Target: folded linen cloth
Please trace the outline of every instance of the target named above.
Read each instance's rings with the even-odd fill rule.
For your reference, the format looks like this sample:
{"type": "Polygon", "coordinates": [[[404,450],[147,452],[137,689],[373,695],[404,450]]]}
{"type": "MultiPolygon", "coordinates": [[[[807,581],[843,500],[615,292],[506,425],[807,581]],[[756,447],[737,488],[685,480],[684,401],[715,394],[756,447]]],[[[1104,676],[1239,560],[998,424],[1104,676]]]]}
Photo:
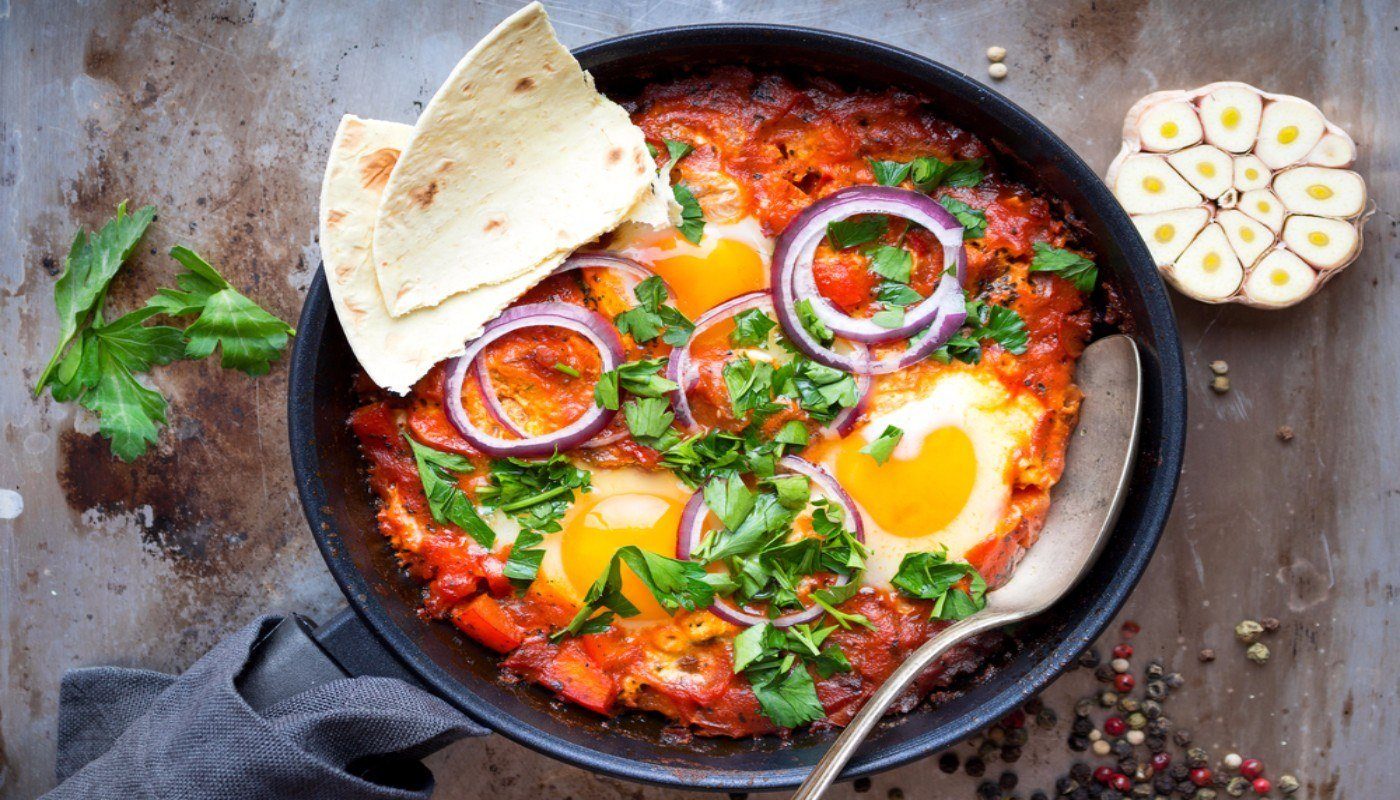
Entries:
{"type": "Polygon", "coordinates": [[[70,670],[62,680],[58,729],[57,786],[44,799],[161,800],[300,798],[335,800],[392,800],[430,797],[433,775],[418,759],[456,739],[486,732],[443,700],[394,678],[364,677],[338,679],[316,685],[255,711],[235,686],[257,645],[280,622],[278,617],[263,617],[224,639],[178,678],[149,670],[100,667],[70,670]]]}

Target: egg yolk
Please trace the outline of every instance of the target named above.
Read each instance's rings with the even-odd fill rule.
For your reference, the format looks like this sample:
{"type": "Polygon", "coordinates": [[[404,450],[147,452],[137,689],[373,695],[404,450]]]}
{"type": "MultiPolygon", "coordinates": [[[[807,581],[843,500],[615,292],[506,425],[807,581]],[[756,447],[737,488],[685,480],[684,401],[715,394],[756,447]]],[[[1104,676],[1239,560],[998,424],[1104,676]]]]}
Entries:
{"type": "MultiPolygon", "coordinates": [[[[674,558],[683,502],[678,499],[643,493],[617,493],[594,499],[584,494],[574,517],[562,533],[561,552],[563,566],[568,582],[581,598],[605,570],[618,549],[629,545],[674,558]]],[[[641,612],[637,619],[655,620],[669,617],[642,581],[624,564],[622,569],[622,592],[641,612]]]]}
{"type": "Polygon", "coordinates": [[[675,290],[677,308],[693,320],[705,311],[735,296],[765,289],[768,281],[762,258],[750,245],[736,239],[719,239],[705,255],[696,255],[685,240],[673,237],[656,243],[657,256],[650,265],[675,290]],[[675,255],[668,255],[668,251],[676,251],[675,255]]]}
{"type": "Polygon", "coordinates": [[[972,441],[961,428],[950,426],[930,431],[918,445],[917,453],[911,458],[901,458],[897,452],[881,466],[869,455],[858,451],[867,443],[858,435],[842,441],[835,465],[836,477],[880,527],[894,535],[907,538],[927,536],[943,529],[959,516],[971,495],[977,475],[977,459],[972,441]]]}

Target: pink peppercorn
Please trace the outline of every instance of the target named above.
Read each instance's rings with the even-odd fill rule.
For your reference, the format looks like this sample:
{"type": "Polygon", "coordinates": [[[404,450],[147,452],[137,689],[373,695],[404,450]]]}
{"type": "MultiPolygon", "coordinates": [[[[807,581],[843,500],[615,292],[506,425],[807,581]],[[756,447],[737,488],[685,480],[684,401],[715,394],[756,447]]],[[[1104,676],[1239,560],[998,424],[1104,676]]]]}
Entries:
{"type": "Polygon", "coordinates": [[[1154,771],[1159,772],[1165,771],[1171,765],[1171,755],[1166,752],[1160,752],[1153,755],[1150,762],[1154,771]]]}
{"type": "Polygon", "coordinates": [[[1126,793],[1131,791],[1132,787],[1132,782],[1125,774],[1117,773],[1112,776],[1109,784],[1111,788],[1119,792],[1126,793]]]}
{"type": "Polygon", "coordinates": [[[1133,649],[1131,645],[1125,644],[1119,644],[1113,648],[1112,653],[1113,657],[1116,658],[1128,659],[1132,657],[1133,653],[1133,649]]]}
{"type": "Polygon", "coordinates": [[[1114,679],[1114,685],[1116,690],[1121,693],[1126,693],[1132,690],[1135,685],[1135,680],[1131,674],[1124,673],[1117,675],[1114,679]]]}
{"type": "Polygon", "coordinates": [[[1242,761],[1240,768],[1240,774],[1247,779],[1252,780],[1259,778],[1263,775],[1264,769],[1262,762],[1258,759],[1250,758],[1242,761]]]}
{"type": "Polygon", "coordinates": [[[1120,717],[1114,716],[1106,719],[1103,726],[1103,731],[1110,736],[1117,737],[1124,735],[1127,730],[1126,722],[1120,717]]]}
{"type": "Polygon", "coordinates": [[[1268,779],[1260,777],[1256,779],[1252,782],[1252,787],[1256,794],[1261,795],[1268,795],[1272,788],[1272,784],[1268,779]]]}
{"type": "Polygon", "coordinates": [[[1205,768],[1197,768],[1190,771],[1189,776],[1190,781],[1197,786],[1202,787],[1210,785],[1212,781],[1212,774],[1210,770],[1205,768]]]}
{"type": "Polygon", "coordinates": [[[1094,770],[1093,777],[1095,781],[1106,786],[1114,775],[1113,770],[1106,766],[1100,766],[1094,770]]]}

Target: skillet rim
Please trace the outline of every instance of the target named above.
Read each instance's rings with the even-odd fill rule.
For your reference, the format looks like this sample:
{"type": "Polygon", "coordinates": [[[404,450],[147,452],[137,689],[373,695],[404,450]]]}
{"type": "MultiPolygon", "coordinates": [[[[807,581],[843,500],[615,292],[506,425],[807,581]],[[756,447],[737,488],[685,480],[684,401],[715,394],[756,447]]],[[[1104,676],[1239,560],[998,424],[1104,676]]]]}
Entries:
{"type": "MultiPolygon", "coordinates": [[[[1186,412],[1184,363],[1172,308],[1164,286],[1136,229],[1098,176],[1073,150],[1040,122],[1006,98],[961,73],[924,56],[861,37],[804,27],[753,23],[726,23],[662,28],[610,38],[572,49],[586,70],[642,52],[746,43],[761,47],[776,44],[802,49],[820,48],[856,68],[863,64],[914,77],[971,103],[988,105],[1003,126],[1038,144],[1032,153],[1017,153],[1054,162],[1085,196],[1086,204],[1072,206],[1081,218],[1096,217],[1123,254],[1123,278],[1138,287],[1146,313],[1138,322],[1155,340],[1144,372],[1149,391],[1156,387],[1161,432],[1157,464],[1146,466],[1148,481],[1134,480],[1135,489],[1143,493],[1143,514],[1134,531],[1116,530],[1113,535],[1131,540],[1111,580],[1102,586],[1056,646],[1013,685],[999,689],[973,713],[887,747],[857,754],[841,778],[845,780],[898,767],[955,743],[1010,712],[1058,676],[1111,622],[1141,577],[1162,534],[1178,482],[1184,447],[1186,412]]],[[[607,750],[580,745],[528,723],[481,697],[430,658],[388,615],[373,588],[342,547],[330,540],[334,526],[329,514],[316,439],[315,373],[326,327],[334,316],[322,267],[309,289],[290,363],[288,425],[294,472],[301,503],[327,566],[358,617],[411,673],[476,721],[517,742],[573,766],[637,782],[695,790],[756,791],[793,788],[806,777],[808,769],[799,767],[754,771],[703,769],[621,756],[607,750]]]]}

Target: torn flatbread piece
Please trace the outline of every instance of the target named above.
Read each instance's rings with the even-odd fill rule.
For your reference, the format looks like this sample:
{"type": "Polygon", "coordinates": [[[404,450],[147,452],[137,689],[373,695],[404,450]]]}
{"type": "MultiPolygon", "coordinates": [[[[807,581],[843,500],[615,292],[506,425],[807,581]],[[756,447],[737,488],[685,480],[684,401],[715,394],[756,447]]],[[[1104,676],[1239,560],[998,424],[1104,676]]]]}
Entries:
{"type": "Polygon", "coordinates": [[[622,108],[596,91],[592,80],[554,34],[542,7],[534,2],[504,21],[466,55],[422,112],[385,189],[373,231],[375,270],[389,313],[396,317],[439,304],[451,296],[522,278],[616,227],[648,194],[656,173],[643,136],[622,108]]]}

